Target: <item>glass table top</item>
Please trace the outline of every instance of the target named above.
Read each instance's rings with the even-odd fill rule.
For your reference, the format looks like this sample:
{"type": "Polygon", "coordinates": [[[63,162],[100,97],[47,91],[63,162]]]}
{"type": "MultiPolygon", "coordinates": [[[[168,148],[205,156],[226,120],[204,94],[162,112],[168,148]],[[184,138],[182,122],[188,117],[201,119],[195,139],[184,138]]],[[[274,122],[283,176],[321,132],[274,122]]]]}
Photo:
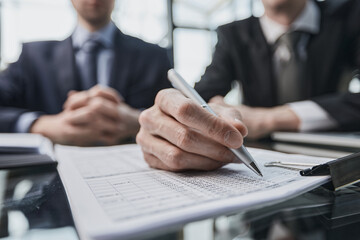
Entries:
{"type": "MultiPolygon", "coordinates": [[[[339,191],[333,192],[322,187],[281,203],[252,210],[237,212],[231,215],[217,217],[190,223],[176,229],[170,229],[166,232],[162,232],[151,236],[147,239],[184,239],[191,240],[212,239],[216,240],[235,239],[358,239],[360,235],[360,184],[350,186],[339,191]]],[[[15,169],[0,170],[0,239],[78,239],[77,233],[63,185],[55,167],[31,167],[15,169]]]]}

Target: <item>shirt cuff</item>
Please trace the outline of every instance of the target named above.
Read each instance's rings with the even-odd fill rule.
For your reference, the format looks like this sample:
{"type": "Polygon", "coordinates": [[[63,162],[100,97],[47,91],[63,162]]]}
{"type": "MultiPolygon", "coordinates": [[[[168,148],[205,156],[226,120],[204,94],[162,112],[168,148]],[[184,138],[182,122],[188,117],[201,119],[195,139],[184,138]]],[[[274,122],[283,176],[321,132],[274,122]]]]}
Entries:
{"type": "Polygon", "coordinates": [[[300,119],[300,126],[299,131],[302,132],[325,130],[336,128],[338,124],[326,111],[313,101],[299,101],[301,102],[288,103],[290,107],[300,119]]]}
{"type": "Polygon", "coordinates": [[[25,112],[27,113],[23,113],[18,119],[15,125],[15,132],[18,133],[29,133],[30,129],[30,128],[36,119],[37,120],[42,114],[38,112],[25,112]]]}

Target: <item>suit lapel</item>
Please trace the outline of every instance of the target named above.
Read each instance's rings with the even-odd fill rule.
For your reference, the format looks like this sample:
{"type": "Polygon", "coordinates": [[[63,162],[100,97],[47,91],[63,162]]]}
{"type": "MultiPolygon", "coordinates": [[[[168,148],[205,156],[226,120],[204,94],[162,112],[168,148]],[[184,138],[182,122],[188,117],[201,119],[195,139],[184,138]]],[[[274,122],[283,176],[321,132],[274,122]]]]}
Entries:
{"type": "MultiPolygon", "coordinates": [[[[307,50],[308,55],[307,58],[306,73],[307,75],[305,85],[306,83],[306,97],[308,98],[323,94],[331,90],[331,87],[336,83],[331,83],[330,80],[335,78],[329,74],[333,71],[329,71],[329,67],[335,67],[334,63],[338,57],[337,49],[340,47],[335,48],[332,46],[340,46],[343,44],[341,42],[343,37],[342,32],[342,22],[325,15],[327,14],[325,12],[323,9],[321,18],[322,18],[320,27],[321,29],[319,34],[310,38],[307,50]]],[[[344,51],[345,51],[345,46],[343,47],[344,51]]]]}
{"type": "Polygon", "coordinates": [[[131,66],[131,58],[135,56],[131,52],[130,48],[126,47],[126,37],[118,28],[115,34],[115,39],[114,43],[115,53],[114,59],[111,71],[109,82],[109,86],[117,90],[125,100],[127,96],[127,91],[126,91],[131,74],[130,73],[133,68],[131,66]]]}
{"type": "Polygon", "coordinates": [[[66,101],[68,92],[71,90],[80,90],[80,86],[79,81],[77,76],[77,72],[75,62],[75,57],[71,37],[70,37],[59,43],[55,50],[54,56],[55,68],[55,75],[56,77],[58,98],[62,104],[66,101]]]}

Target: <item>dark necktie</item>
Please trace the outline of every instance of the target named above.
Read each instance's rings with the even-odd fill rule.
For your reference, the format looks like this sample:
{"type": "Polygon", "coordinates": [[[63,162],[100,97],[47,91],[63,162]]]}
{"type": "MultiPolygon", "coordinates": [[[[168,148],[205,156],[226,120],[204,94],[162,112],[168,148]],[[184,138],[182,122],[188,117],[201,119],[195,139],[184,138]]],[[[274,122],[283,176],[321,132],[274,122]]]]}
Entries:
{"type": "Polygon", "coordinates": [[[97,59],[99,51],[100,50],[102,46],[101,42],[98,41],[93,39],[89,39],[89,40],[85,42],[82,48],[83,52],[84,50],[85,58],[84,65],[82,71],[83,69],[83,87],[84,89],[88,89],[92,87],[98,83],[97,76],[98,71],[97,70],[97,59]]]}
{"type": "Polygon", "coordinates": [[[300,49],[301,40],[305,33],[297,32],[290,32],[284,34],[276,41],[274,50],[277,51],[278,60],[275,64],[275,73],[277,81],[277,90],[278,104],[284,104],[290,102],[298,101],[303,99],[304,91],[304,82],[305,60],[301,55],[300,49]]]}

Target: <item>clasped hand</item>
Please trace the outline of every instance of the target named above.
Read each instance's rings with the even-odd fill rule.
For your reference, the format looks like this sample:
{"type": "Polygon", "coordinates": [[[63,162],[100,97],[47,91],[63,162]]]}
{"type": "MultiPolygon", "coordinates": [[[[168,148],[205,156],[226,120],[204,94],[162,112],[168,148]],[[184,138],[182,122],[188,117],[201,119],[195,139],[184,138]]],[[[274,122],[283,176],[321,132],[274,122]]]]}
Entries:
{"type": "Polygon", "coordinates": [[[106,87],[95,86],[89,90],[80,92],[74,91],[69,92],[68,97],[63,107],[65,109],[57,115],[46,115],[39,118],[32,126],[31,132],[42,134],[49,138],[56,143],[81,146],[102,145],[111,145],[119,143],[122,140],[131,136],[135,136],[139,128],[138,117],[141,112],[125,104],[117,92],[113,89],[106,87]]]}

